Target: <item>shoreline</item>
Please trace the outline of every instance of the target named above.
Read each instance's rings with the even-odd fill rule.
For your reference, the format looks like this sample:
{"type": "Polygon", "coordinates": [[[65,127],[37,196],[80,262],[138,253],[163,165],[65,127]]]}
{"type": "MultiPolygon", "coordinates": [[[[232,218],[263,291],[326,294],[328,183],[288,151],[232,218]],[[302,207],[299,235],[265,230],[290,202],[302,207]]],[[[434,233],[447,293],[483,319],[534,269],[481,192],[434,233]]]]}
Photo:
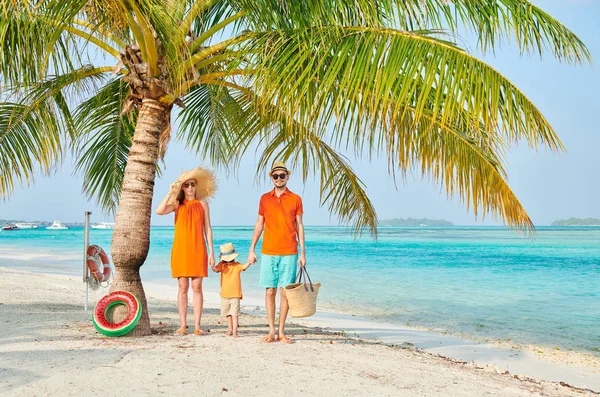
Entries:
{"type": "MultiPolygon", "coordinates": [[[[460,362],[467,362],[480,366],[487,366],[519,376],[531,377],[547,381],[562,382],[584,389],[588,388],[600,392],[600,358],[590,353],[571,351],[559,351],[542,346],[511,343],[499,341],[486,342],[468,335],[445,335],[428,329],[391,323],[379,322],[358,316],[342,313],[323,312],[318,310],[316,314],[308,318],[293,318],[288,316],[288,323],[349,336],[357,339],[380,342],[386,345],[419,350],[460,362]]],[[[166,279],[159,283],[155,280],[144,283],[147,295],[163,300],[174,300],[176,293],[176,286],[168,284],[166,279]]],[[[246,314],[266,318],[266,314],[263,299],[245,292],[241,310],[246,314]]],[[[204,288],[205,307],[218,308],[220,300],[219,292],[204,288]]]]}
{"type": "MultiPolygon", "coordinates": [[[[319,310],[317,314],[322,313],[337,316],[352,318],[361,318],[361,321],[371,323],[376,327],[384,327],[391,326],[402,330],[406,329],[417,332],[421,331],[434,334],[441,338],[448,337],[460,340],[467,340],[474,344],[488,345],[514,351],[525,351],[533,357],[543,360],[549,360],[559,364],[566,362],[581,366],[585,363],[600,370],[600,353],[587,350],[580,350],[551,344],[545,345],[536,344],[485,336],[466,332],[431,328],[414,325],[409,325],[398,322],[388,322],[356,315],[348,311],[338,310],[331,305],[321,303],[320,308],[325,307],[325,310],[319,310]]],[[[73,261],[79,260],[80,254],[60,255],[37,252],[24,253],[21,248],[1,247],[0,252],[0,268],[4,267],[17,270],[22,270],[36,273],[51,274],[73,277],[82,277],[71,270],[73,261]],[[52,266],[41,264],[49,260],[53,262],[52,266]],[[13,267],[10,262],[23,264],[13,267]]],[[[169,294],[160,294],[164,300],[172,300],[176,293],[170,278],[147,278],[142,275],[144,286],[159,285],[165,288],[173,288],[169,294]]],[[[264,297],[252,289],[244,289],[244,298],[242,305],[260,307],[264,312],[264,297]]],[[[218,306],[218,291],[213,290],[205,284],[204,291],[217,297],[210,301],[218,306]]],[[[464,356],[466,360],[469,356],[464,356]]]]}
{"type": "MultiPolygon", "coordinates": [[[[242,314],[239,340],[222,336],[224,321],[208,301],[202,323],[207,335],[202,337],[191,335],[180,337],[172,335],[178,325],[175,300],[162,300],[160,296],[171,292],[161,286],[146,285],[153,335],[146,337],[107,338],[97,333],[90,322],[91,310],[83,311],[83,284],[79,277],[55,275],[0,268],[3,286],[0,290],[0,318],[11,326],[0,327],[0,353],[3,358],[0,368],[0,391],[4,395],[89,395],[101,392],[105,395],[122,395],[123,391],[141,393],[145,395],[196,393],[200,390],[206,395],[246,395],[251,396],[308,394],[407,396],[419,395],[438,396],[480,396],[485,394],[513,396],[575,396],[596,394],[593,390],[513,374],[495,368],[447,358],[419,349],[388,345],[361,337],[357,338],[324,328],[302,326],[298,320],[287,326],[295,343],[291,345],[278,343],[266,344],[258,341],[266,330],[265,317],[242,314]],[[101,379],[111,379],[112,388],[106,388],[101,379]]],[[[105,289],[90,293],[90,307],[105,293],[105,289]]]]}
{"type": "MultiPolygon", "coordinates": [[[[321,332],[337,334],[360,340],[367,340],[391,346],[414,349],[461,362],[467,362],[477,366],[485,366],[501,372],[507,371],[514,375],[529,377],[555,382],[564,382],[575,387],[600,391],[600,359],[590,353],[558,351],[541,346],[516,344],[499,341],[486,342],[469,335],[459,335],[445,334],[418,327],[382,322],[348,314],[319,311],[313,316],[308,318],[288,318],[288,324],[311,328],[321,332]]],[[[153,300],[174,303],[177,290],[175,284],[169,284],[170,278],[143,282],[149,304],[153,300]]],[[[265,321],[264,298],[251,293],[245,293],[241,309],[243,313],[265,321]]],[[[219,309],[220,297],[217,291],[204,287],[204,307],[208,309],[219,309]]],[[[60,278],[80,279],[73,275],[31,271],[0,266],[0,272],[21,272],[26,275],[31,273],[60,278]]],[[[101,287],[97,292],[90,291],[88,311],[90,315],[95,303],[94,296],[103,296],[108,290],[101,287]]],[[[83,309],[85,283],[78,281],[81,292],[79,302],[83,309]]]]}

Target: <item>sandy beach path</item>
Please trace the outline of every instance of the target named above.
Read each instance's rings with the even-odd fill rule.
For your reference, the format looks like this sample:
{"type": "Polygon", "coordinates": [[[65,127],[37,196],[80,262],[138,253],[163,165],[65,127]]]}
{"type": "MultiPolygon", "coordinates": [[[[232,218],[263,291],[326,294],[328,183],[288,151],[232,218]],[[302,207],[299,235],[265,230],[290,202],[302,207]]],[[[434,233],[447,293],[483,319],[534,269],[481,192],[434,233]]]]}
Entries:
{"type": "MultiPolygon", "coordinates": [[[[204,336],[172,336],[177,326],[175,301],[165,301],[149,296],[150,312],[154,335],[143,338],[106,338],[96,332],[91,321],[91,311],[84,312],[82,308],[82,284],[80,278],[24,272],[0,267],[0,396],[88,396],[155,395],[179,395],[195,393],[205,396],[293,396],[297,395],[408,396],[580,396],[592,393],[562,386],[556,383],[521,379],[486,368],[455,362],[423,352],[356,340],[339,335],[322,333],[318,329],[290,326],[290,334],[296,341],[293,345],[260,343],[259,339],[267,330],[265,319],[248,315],[241,315],[241,335],[237,340],[223,335],[225,327],[215,308],[207,308],[202,326],[210,331],[204,336]]],[[[105,290],[90,295],[90,303],[92,307],[105,290]]]]}

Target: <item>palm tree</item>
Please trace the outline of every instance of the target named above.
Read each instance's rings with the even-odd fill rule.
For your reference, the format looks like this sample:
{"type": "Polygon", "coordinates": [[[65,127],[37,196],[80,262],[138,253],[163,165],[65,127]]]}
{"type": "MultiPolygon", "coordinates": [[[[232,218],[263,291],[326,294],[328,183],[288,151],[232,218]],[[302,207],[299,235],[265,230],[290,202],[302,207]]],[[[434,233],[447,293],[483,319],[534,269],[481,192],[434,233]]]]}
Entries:
{"type": "Polygon", "coordinates": [[[171,116],[176,105],[179,121],[177,138],[216,167],[236,169],[242,156],[254,145],[260,146],[258,174],[278,158],[292,163],[305,180],[312,175],[320,179],[322,203],[345,224],[376,232],[378,218],[362,183],[341,151],[362,155],[386,155],[391,175],[417,170],[444,186],[449,196],[457,195],[477,214],[494,213],[512,227],[533,230],[531,220],[506,181],[503,153],[523,138],[533,148],[563,149],[558,136],[536,107],[507,78],[456,44],[463,28],[474,32],[480,50],[492,51],[502,42],[512,38],[522,53],[549,52],[562,61],[585,64],[591,56],[581,41],[558,21],[526,0],[321,0],[301,1],[251,0],[0,0],[0,37],[3,47],[0,57],[2,100],[0,107],[0,196],[8,198],[16,185],[32,182],[35,171],[49,172],[59,165],[67,149],[73,150],[78,171],[84,176],[84,192],[116,215],[111,251],[117,272],[112,288],[130,291],[142,298],[145,314],[134,334],[150,334],[148,311],[139,272],[149,250],[150,221],[154,182],[171,136],[171,116]]]}

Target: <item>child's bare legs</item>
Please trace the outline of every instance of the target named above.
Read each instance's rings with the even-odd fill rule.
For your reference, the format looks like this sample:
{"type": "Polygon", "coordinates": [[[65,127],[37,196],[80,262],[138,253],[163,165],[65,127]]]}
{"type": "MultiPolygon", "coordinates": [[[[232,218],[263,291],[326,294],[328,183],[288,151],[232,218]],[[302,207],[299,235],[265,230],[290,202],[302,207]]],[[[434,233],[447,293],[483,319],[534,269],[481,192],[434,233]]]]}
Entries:
{"type": "Polygon", "coordinates": [[[238,314],[231,316],[232,321],[233,337],[236,338],[238,337],[238,314]]]}
{"type": "Polygon", "coordinates": [[[236,315],[228,315],[227,317],[228,329],[225,335],[228,336],[232,336],[235,338],[239,337],[238,336],[238,316],[236,315]]]}
{"type": "Polygon", "coordinates": [[[227,316],[227,321],[228,329],[226,333],[224,334],[227,336],[231,336],[233,333],[233,323],[232,316],[230,315],[227,316]]]}

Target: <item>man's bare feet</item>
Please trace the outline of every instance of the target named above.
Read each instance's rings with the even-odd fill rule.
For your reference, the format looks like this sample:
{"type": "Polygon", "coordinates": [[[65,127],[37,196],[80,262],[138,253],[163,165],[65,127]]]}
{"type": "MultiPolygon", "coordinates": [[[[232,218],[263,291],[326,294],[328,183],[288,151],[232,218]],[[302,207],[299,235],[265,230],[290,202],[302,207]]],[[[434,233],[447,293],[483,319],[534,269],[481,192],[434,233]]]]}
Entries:
{"type": "Polygon", "coordinates": [[[225,336],[231,336],[232,334],[232,330],[230,329],[229,328],[225,334],[225,336]]]}

